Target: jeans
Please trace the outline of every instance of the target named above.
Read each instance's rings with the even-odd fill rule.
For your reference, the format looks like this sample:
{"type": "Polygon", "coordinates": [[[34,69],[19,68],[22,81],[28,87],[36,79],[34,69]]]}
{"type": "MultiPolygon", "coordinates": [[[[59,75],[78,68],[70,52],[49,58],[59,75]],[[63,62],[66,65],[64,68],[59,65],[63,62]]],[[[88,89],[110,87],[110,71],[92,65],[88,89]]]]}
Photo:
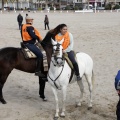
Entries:
{"type": "Polygon", "coordinates": [[[45,23],[45,31],[46,29],[46,25],[48,28],[49,31],[49,23],[45,23]]]}
{"type": "Polygon", "coordinates": [[[19,28],[20,31],[21,29],[21,27],[22,23],[20,22],[18,22],[19,28]]]}
{"type": "Polygon", "coordinates": [[[67,52],[68,56],[68,57],[72,63],[75,70],[75,73],[78,77],[80,75],[79,70],[78,64],[77,63],[75,59],[75,55],[73,51],[69,51],[71,52],[67,52]]]}
{"type": "Polygon", "coordinates": [[[39,49],[38,49],[36,45],[32,44],[28,44],[30,43],[26,44],[26,45],[28,48],[30,50],[36,55],[38,59],[42,59],[43,57],[43,55],[39,49]]]}
{"type": "Polygon", "coordinates": [[[117,120],[120,120],[120,97],[119,95],[119,100],[117,106],[116,114],[117,116],[117,120]]]}
{"type": "Polygon", "coordinates": [[[72,63],[73,64],[77,63],[75,59],[75,55],[73,51],[69,51],[71,52],[67,52],[68,56],[68,57],[72,63]]]}

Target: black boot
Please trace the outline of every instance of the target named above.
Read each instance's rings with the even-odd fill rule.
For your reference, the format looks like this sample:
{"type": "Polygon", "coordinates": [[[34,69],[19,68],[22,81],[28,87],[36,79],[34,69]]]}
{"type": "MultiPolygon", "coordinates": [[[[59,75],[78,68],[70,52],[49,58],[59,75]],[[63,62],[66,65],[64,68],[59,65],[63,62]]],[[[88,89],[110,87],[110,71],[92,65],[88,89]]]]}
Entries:
{"type": "Polygon", "coordinates": [[[36,76],[45,77],[45,76],[41,71],[42,60],[38,60],[37,63],[37,67],[35,73],[36,76]]]}
{"type": "Polygon", "coordinates": [[[76,76],[78,81],[81,80],[79,71],[78,64],[76,63],[74,64],[73,64],[76,76]]]}

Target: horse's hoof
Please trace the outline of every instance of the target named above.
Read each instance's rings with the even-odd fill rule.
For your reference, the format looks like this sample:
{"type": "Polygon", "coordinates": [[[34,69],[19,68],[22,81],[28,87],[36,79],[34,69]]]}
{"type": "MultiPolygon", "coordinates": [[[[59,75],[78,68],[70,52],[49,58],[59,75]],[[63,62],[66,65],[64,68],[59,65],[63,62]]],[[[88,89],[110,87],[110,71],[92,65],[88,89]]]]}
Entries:
{"type": "Polygon", "coordinates": [[[88,107],[88,110],[91,110],[92,108],[93,107],[88,107]]]}
{"type": "Polygon", "coordinates": [[[58,120],[59,117],[55,116],[54,119],[54,120],[58,120]]]}
{"type": "Polygon", "coordinates": [[[7,102],[3,99],[0,100],[2,104],[6,104],[7,102]]]}
{"type": "Polygon", "coordinates": [[[43,100],[44,102],[48,101],[47,98],[44,98],[43,100]]]}
{"type": "Polygon", "coordinates": [[[60,117],[65,118],[65,115],[60,115],[60,117]]]}
{"type": "Polygon", "coordinates": [[[63,111],[60,116],[60,117],[65,118],[65,113],[63,111]]]}
{"type": "Polygon", "coordinates": [[[43,97],[40,96],[40,97],[44,102],[48,101],[47,98],[43,97]]]}
{"type": "Polygon", "coordinates": [[[81,103],[77,103],[79,104],[76,104],[76,107],[81,107],[81,103]]]}

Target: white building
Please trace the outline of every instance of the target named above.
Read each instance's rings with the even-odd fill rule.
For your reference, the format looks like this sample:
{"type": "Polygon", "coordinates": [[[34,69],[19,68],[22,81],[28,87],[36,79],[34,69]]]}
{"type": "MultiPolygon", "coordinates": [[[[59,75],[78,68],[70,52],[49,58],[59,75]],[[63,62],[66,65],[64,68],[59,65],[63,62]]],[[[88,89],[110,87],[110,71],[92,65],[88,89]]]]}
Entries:
{"type": "MultiPolygon", "coordinates": [[[[18,4],[17,2],[18,1],[14,0],[14,2],[9,1],[11,0],[6,0],[8,1],[4,3],[4,7],[7,8],[5,7],[13,8],[17,8],[17,3],[18,5],[18,6],[19,9],[23,8],[21,9],[34,8],[34,4],[37,3],[45,3],[45,0],[44,0],[40,2],[40,0],[19,0],[18,4]]],[[[0,8],[2,8],[2,4],[0,0],[0,8]]]]}
{"type": "MultiPolygon", "coordinates": [[[[19,9],[23,8],[21,9],[34,8],[38,8],[36,9],[41,8],[45,8],[46,4],[46,2],[45,2],[46,0],[18,0],[19,1],[17,4],[17,0],[7,0],[9,2],[4,3],[4,7],[9,7],[13,9],[17,8],[17,5],[19,9]],[[13,3],[9,1],[14,1],[13,3]]],[[[80,6],[82,5],[83,7],[83,4],[88,4],[88,2],[94,6],[95,2],[95,0],[47,0],[48,2],[47,3],[48,6],[52,6],[59,7],[59,6],[64,7],[67,5],[80,6]]],[[[120,0],[100,0],[96,0],[96,1],[98,5],[99,6],[100,6],[105,3],[105,1],[108,3],[108,2],[119,3],[120,5],[120,0]]],[[[2,8],[2,5],[1,0],[0,1],[0,8],[2,8]]]]}

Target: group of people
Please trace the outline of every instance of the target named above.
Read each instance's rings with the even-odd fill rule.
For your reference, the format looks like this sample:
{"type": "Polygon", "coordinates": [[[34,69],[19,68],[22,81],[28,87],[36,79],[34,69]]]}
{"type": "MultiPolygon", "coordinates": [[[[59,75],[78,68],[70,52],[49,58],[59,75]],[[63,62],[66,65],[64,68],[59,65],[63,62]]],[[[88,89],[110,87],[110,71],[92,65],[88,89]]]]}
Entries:
{"type": "MultiPolygon", "coordinates": [[[[19,14],[19,19],[18,17],[20,24],[18,25],[20,25],[19,29],[21,29],[21,33],[23,42],[33,53],[37,56],[39,63],[36,70],[35,75],[37,75],[41,77],[47,77],[44,75],[45,74],[41,72],[39,68],[42,63],[43,56],[40,50],[40,48],[39,50],[35,44],[36,40],[39,42],[43,41],[42,40],[42,38],[38,30],[32,26],[33,22],[33,18],[32,18],[27,15],[25,19],[26,19],[26,24],[22,25],[21,26],[21,22],[23,19],[19,14]]],[[[75,73],[77,77],[77,80],[81,80],[78,66],[77,62],[76,62],[73,50],[73,46],[74,42],[73,41],[73,37],[71,33],[67,31],[67,25],[65,24],[59,24],[58,26],[48,32],[51,33],[53,35],[53,39],[59,41],[61,41],[64,37],[64,41],[62,45],[63,47],[63,51],[67,53],[69,58],[71,61],[74,67],[75,73]]],[[[116,113],[117,117],[117,120],[120,120],[120,71],[118,71],[118,73],[115,78],[115,88],[117,92],[119,97],[119,101],[118,101],[116,113]]],[[[46,26],[47,24],[48,28],[49,30],[49,25],[48,27],[49,22],[48,18],[49,17],[45,16],[45,21],[44,19],[45,24],[45,28],[46,30],[46,26]]]]}
{"type": "MultiPolygon", "coordinates": [[[[28,16],[26,18],[26,24],[23,24],[21,28],[21,33],[23,42],[28,48],[29,49],[37,56],[39,63],[37,68],[36,71],[35,75],[37,75],[41,77],[45,77],[45,75],[41,72],[39,68],[42,63],[43,56],[40,50],[36,45],[35,46],[36,41],[41,42],[42,40],[42,38],[40,34],[37,29],[32,26],[33,22],[33,18],[32,18],[28,16]]],[[[73,50],[73,38],[72,34],[67,31],[67,25],[65,24],[61,24],[59,25],[53,29],[49,31],[53,36],[55,38],[52,38],[58,41],[62,40],[63,37],[64,39],[64,41],[62,45],[63,47],[64,52],[66,52],[67,53],[69,58],[73,64],[75,71],[76,77],[77,75],[77,80],[81,80],[78,66],[77,62],[76,62],[73,50]]]]}
{"type": "MultiPolygon", "coordinates": [[[[21,26],[23,21],[23,16],[19,13],[18,17],[17,15],[17,20],[19,28],[19,30],[21,30],[21,26]]],[[[49,20],[47,15],[45,15],[44,23],[45,29],[46,31],[46,25],[49,31],[49,20]]],[[[25,20],[28,15],[27,13],[25,18],[25,20]]]]}

